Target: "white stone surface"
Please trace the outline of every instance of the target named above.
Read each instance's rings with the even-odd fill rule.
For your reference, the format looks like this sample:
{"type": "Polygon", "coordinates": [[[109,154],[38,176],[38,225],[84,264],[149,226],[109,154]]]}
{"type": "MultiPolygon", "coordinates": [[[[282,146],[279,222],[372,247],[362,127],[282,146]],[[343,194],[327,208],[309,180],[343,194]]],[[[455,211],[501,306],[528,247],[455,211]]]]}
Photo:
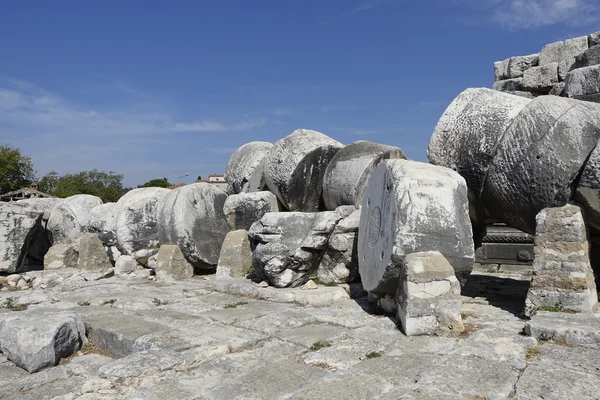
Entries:
{"type": "Polygon", "coordinates": [[[425,251],[438,251],[446,257],[458,275],[468,275],[472,269],[474,257],[474,247],[468,210],[467,189],[465,181],[460,175],[450,169],[429,164],[403,160],[388,160],[381,163],[370,179],[362,206],[358,244],[359,269],[365,291],[395,294],[401,265],[407,254],[425,251]]]}
{"type": "Polygon", "coordinates": [[[196,270],[214,270],[217,264],[221,247],[229,228],[226,223],[223,209],[227,194],[207,183],[197,183],[179,188],[169,192],[159,200],[157,215],[158,215],[158,238],[161,244],[177,244],[188,261],[196,270]]]}
{"type": "Polygon", "coordinates": [[[104,203],[99,197],[90,195],[83,194],[69,197],[52,207],[49,212],[49,218],[46,227],[49,237],[51,243],[71,243],[77,240],[87,229],[91,214],[91,210],[104,203]]]}
{"type": "Polygon", "coordinates": [[[264,163],[269,151],[274,145],[268,142],[259,142],[257,141],[248,143],[242,146],[235,151],[230,158],[226,169],[225,176],[227,180],[227,189],[226,191],[228,195],[265,190],[266,186],[264,175],[264,163]]]}

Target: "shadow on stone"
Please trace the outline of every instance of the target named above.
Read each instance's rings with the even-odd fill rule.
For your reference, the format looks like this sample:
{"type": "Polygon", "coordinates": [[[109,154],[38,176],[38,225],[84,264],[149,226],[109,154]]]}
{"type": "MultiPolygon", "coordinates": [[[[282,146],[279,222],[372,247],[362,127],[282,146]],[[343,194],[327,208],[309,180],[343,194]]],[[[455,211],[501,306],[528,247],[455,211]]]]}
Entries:
{"type": "Polygon", "coordinates": [[[530,285],[529,281],[485,275],[473,274],[469,276],[465,285],[462,289],[461,295],[474,298],[478,297],[487,300],[489,304],[509,312],[520,318],[523,314],[525,301],[530,285]]]}

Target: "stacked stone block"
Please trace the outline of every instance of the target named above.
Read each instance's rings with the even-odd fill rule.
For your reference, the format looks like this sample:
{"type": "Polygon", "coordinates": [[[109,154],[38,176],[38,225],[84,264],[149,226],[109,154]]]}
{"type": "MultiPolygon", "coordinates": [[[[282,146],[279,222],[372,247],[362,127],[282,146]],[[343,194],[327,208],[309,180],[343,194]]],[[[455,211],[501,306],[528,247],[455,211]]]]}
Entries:
{"type": "Polygon", "coordinates": [[[568,97],[589,101],[600,102],[600,31],[586,36],[578,37],[546,45],[540,53],[526,56],[518,56],[494,63],[494,69],[495,81],[493,89],[527,97],[536,97],[542,95],[552,95],[568,97]]]}
{"type": "Polygon", "coordinates": [[[534,273],[526,302],[526,314],[531,315],[538,309],[544,309],[560,311],[591,312],[598,302],[597,292],[594,277],[590,263],[588,237],[586,228],[580,208],[574,205],[567,205],[563,207],[543,209],[536,217],[537,225],[534,250],[535,256],[533,265],[534,273]]]}
{"type": "Polygon", "coordinates": [[[435,251],[431,252],[422,252],[409,254],[405,259],[401,270],[396,298],[398,308],[397,315],[405,334],[409,336],[434,334],[446,331],[463,331],[463,326],[460,311],[461,310],[460,285],[454,273],[454,269],[441,253],[435,251]]]}

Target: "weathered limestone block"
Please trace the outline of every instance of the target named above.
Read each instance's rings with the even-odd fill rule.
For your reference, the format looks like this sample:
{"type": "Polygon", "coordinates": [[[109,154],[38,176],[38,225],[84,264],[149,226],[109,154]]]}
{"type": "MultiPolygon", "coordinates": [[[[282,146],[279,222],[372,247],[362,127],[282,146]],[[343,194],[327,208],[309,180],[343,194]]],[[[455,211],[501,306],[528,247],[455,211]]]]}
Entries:
{"type": "Polygon", "coordinates": [[[253,224],[249,232],[249,238],[257,245],[253,255],[253,268],[256,275],[276,287],[295,287],[300,286],[308,281],[311,274],[316,271],[322,258],[330,236],[336,225],[345,215],[340,212],[324,212],[314,213],[287,212],[283,213],[266,213],[261,220],[253,224]]]}
{"type": "Polygon", "coordinates": [[[435,251],[414,253],[407,255],[404,260],[404,266],[401,270],[396,298],[398,309],[397,316],[402,325],[402,329],[407,336],[430,335],[446,331],[460,331],[464,329],[461,316],[461,310],[460,285],[451,266],[441,253],[435,251]]]}
{"type": "Polygon", "coordinates": [[[553,43],[546,45],[539,54],[539,65],[542,66],[553,63],[557,63],[574,59],[579,54],[586,50],[588,47],[588,36],[583,36],[553,43]]]}
{"type": "Polygon", "coordinates": [[[229,230],[223,213],[224,205],[227,195],[222,191],[207,183],[197,183],[192,185],[188,185],[171,191],[159,200],[158,209],[158,237],[161,244],[177,244],[189,263],[197,270],[214,270],[217,264],[221,246],[229,230]]]}
{"type": "Polygon", "coordinates": [[[582,171],[575,193],[574,198],[583,208],[587,226],[591,231],[600,232],[600,147],[598,143],[591,153],[582,171]]]}
{"type": "Polygon", "coordinates": [[[37,232],[41,227],[43,212],[38,211],[28,207],[26,204],[16,203],[7,203],[0,206],[0,273],[13,273],[21,270],[25,262],[28,251],[37,232]]]}
{"type": "Polygon", "coordinates": [[[558,208],[545,208],[536,217],[537,226],[535,238],[535,257],[533,265],[533,277],[526,301],[526,314],[530,315],[540,308],[555,308],[566,311],[589,312],[593,310],[598,302],[597,290],[590,262],[588,237],[584,220],[580,208],[574,205],[568,205],[558,208]]]}
{"type": "Polygon", "coordinates": [[[446,257],[461,279],[471,272],[474,260],[474,247],[471,224],[469,217],[466,182],[458,173],[447,168],[406,160],[387,160],[382,162],[371,177],[363,201],[360,222],[358,245],[359,269],[363,285],[366,291],[394,295],[397,289],[399,272],[404,258],[411,253],[426,251],[438,251],[446,257]]]}
{"type": "Polygon", "coordinates": [[[159,200],[164,196],[172,191],[162,188],[138,188],[130,191],[123,196],[118,200],[115,212],[116,227],[116,234],[118,246],[122,253],[132,256],[137,259],[147,258],[156,252],[159,246],[157,220],[157,212],[159,200]]]}
{"type": "Polygon", "coordinates": [[[591,66],[577,69],[570,72],[567,76],[565,83],[564,96],[567,97],[590,101],[599,102],[600,84],[600,65],[591,66]]]}
{"type": "Polygon", "coordinates": [[[249,230],[253,223],[261,219],[264,214],[268,212],[279,212],[279,207],[277,198],[273,193],[266,191],[249,193],[242,193],[234,195],[230,195],[225,201],[223,209],[228,226],[232,230],[249,230]]]}
{"type": "Polygon", "coordinates": [[[264,176],[264,163],[269,151],[274,145],[268,142],[260,142],[256,141],[245,144],[236,150],[232,155],[228,163],[225,174],[227,182],[227,188],[226,193],[229,195],[250,192],[261,191],[266,189],[266,184],[264,176]]]}
{"type": "Polygon", "coordinates": [[[49,217],[49,213],[45,213],[50,210],[59,203],[60,203],[64,200],[61,198],[30,198],[26,199],[18,200],[17,203],[28,207],[46,214],[43,219],[47,221],[49,217]]]}
{"type": "Polygon", "coordinates": [[[586,160],[600,137],[600,106],[592,103],[584,102],[553,96],[542,96],[535,99],[521,111],[506,131],[489,170],[482,197],[488,215],[511,226],[531,234],[535,233],[535,216],[543,208],[565,205],[571,197],[573,184],[586,160]]]}
{"type": "Polygon", "coordinates": [[[117,229],[115,213],[117,209],[117,203],[107,203],[93,208],[90,213],[90,217],[88,225],[88,232],[97,233],[104,245],[109,246],[115,246],[117,243],[116,231],[117,229]]]}
{"type": "Polygon", "coordinates": [[[600,31],[598,32],[593,33],[589,35],[588,36],[588,45],[590,48],[597,45],[600,45],[600,31]]]}
{"type": "Polygon", "coordinates": [[[319,211],[325,171],[330,161],[344,145],[319,132],[302,129],[298,129],[288,136],[276,142],[270,151],[266,161],[265,172],[265,177],[268,187],[288,210],[309,212],[319,211]]]}
{"type": "Polygon", "coordinates": [[[236,230],[228,233],[223,243],[218,263],[216,275],[217,279],[230,278],[242,278],[251,272],[252,266],[252,251],[250,246],[250,242],[248,238],[248,232],[245,230],[236,230]]]}
{"type": "Polygon", "coordinates": [[[96,196],[83,194],[69,197],[58,203],[49,211],[49,218],[46,227],[51,244],[58,243],[73,243],[86,231],[90,219],[91,211],[94,207],[103,204],[102,200],[96,196]]]}
{"type": "Polygon", "coordinates": [[[87,340],[85,334],[85,326],[77,315],[68,313],[48,314],[27,311],[4,316],[0,324],[0,348],[6,357],[20,367],[32,373],[57,365],[61,359],[69,356],[78,350],[87,340]]]}
{"type": "MultiPolygon", "coordinates": [[[[450,104],[440,119],[431,138],[427,152],[428,157],[431,163],[453,169],[466,179],[469,191],[469,198],[473,204],[477,202],[481,195],[488,170],[496,152],[497,147],[505,131],[522,109],[530,103],[529,99],[511,95],[484,88],[466,89],[450,104]]],[[[478,219],[474,214],[472,219],[478,219]]]]}
{"type": "Polygon", "coordinates": [[[552,89],[553,85],[559,82],[558,75],[558,63],[551,63],[531,68],[524,72],[523,84],[523,88],[528,91],[544,93],[548,93],[552,89]]]}
{"type": "Polygon", "coordinates": [[[564,91],[565,87],[565,82],[561,82],[554,84],[552,88],[549,92],[548,95],[561,96],[563,96],[564,91]]]}
{"type": "Polygon", "coordinates": [[[79,252],[77,244],[73,243],[66,244],[62,243],[58,243],[50,247],[44,258],[44,269],[47,270],[67,268],[77,268],[78,266],[79,252]]]}
{"type": "Polygon", "coordinates": [[[509,72],[508,74],[510,59],[505,59],[507,60],[494,62],[494,79],[495,81],[499,81],[504,80],[509,78],[509,72]]]}
{"type": "Polygon", "coordinates": [[[521,91],[525,90],[524,87],[524,81],[522,77],[520,78],[508,79],[494,82],[492,89],[497,91],[506,92],[521,91]]]}
{"type": "Polygon", "coordinates": [[[126,255],[120,255],[116,260],[114,268],[114,272],[115,276],[130,275],[138,271],[144,270],[143,268],[132,256],[126,255]]]}
{"type": "Polygon", "coordinates": [[[341,149],[332,159],[326,169],[323,181],[323,197],[326,209],[333,211],[339,206],[348,205],[361,206],[362,198],[369,178],[381,160],[388,159],[407,159],[400,148],[385,145],[366,141],[358,141],[341,149]]]}
{"type": "Polygon", "coordinates": [[[155,270],[158,282],[169,282],[191,278],[194,273],[193,267],[188,263],[178,245],[161,245],[157,255],[155,270]]]}
{"type": "Polygon", "coordinates": [[[576,57],[576,67],[579,68],[591,66],[600,64],[600,44],[595,46],[591,47],[576,57]]]}
{"type": "Polygon", "coordinates": [[[358,233],[361,211],[357,209],[349,216],[339,221],[330,237],[324,254],[317,271],[317,277],[321,282],[328,283],[351,283],[357,281],[360,277],[358,269],[358,233]]]}
{"type": "Polygon", "coordinates": [[[105,270],[110,269],[113,267],[101,241],[95,233],[85,233],[79,240],[78,245],[79,249],[78,268],[86,270],[105,270]]]}
{"type": "Polygon", "coordinates": [[[533,55],[511,57],[509,60],[508,71],[509,78],[518,78],[523,76],[524,71],[534,67],[538,66],[539,58],[539,54],[531,54],[533,55]]]}

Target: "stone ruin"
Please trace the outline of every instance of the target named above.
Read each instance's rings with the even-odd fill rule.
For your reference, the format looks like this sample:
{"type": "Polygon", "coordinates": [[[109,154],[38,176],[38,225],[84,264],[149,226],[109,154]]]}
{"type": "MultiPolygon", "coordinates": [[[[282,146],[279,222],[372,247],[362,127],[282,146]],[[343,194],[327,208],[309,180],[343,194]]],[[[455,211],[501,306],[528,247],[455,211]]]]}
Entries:
{"type": "MultiPolygon", "coordinates": [[[[546,46],[539,55],[512,58],[495,64],[496,78],[494,89],[472,88],[460,93],[442,115],[434,131],[427,152],[430,163],[408,160],[400,148],[366,141],[345,145],[319,132],[300,128],[275,143],[251,142],[234,151],[226,168],[227,191],[202,182],[173,189],[147,188],[133,190],[114,203],[103,204],[97,197],[82,194],[64,199],[30,199],[0,205],[0,272],[7,275],[5,290],[50,289],[67,282],[95,282],[102,279],[146,280],[166,289],[208,275],[209,286],[188,291],[212,290],[260,299],[333,307],[344,291],[326,291],[327,286],[343,286],[350,296],[389,316],[405,335],[459,336],[472,321],[463,310],[474,268],[495,273],[512,273],[527,266],[526,289],[521,300],[519,317],[542,318],[541,323],[527,323],[524,332],[539,339],[561,335],[560,327],[551,329],[543,324],[549,310],[594,315],[598,306],[593,254],[600,231],[600,105],[594,103],[598,89],[600,33],[546,46]],[[320,289],[323,297],[310,297],[320,289]]],[[[113,343],[115,335],[105,330],[111,323],[92,313],[83,320],[71,311],[56,316],[47,311],[44,338],[28,346],[15,338],[37,325],[31,320],[0,313],[0,349],[8,359],[31,373],[52,366],[90,340],[123,358],[139,345],[145,351],[163,340],[151,335],[152,345],[113,343]]],[[[598,344],[589,336],[583,337],[564,334],[574,344],[598,344]]],[[[324,364],[317,354],[305,355],[306,363],[324,364]]],[[[131,328],[129,316],[121,316],[117,325],[131,328]]],[[[231,308],[248,303],[243,301],[226,305],[231,308]]],[[[166,305],[158,298],[153,298],[156,306],[166,305]]]]}

